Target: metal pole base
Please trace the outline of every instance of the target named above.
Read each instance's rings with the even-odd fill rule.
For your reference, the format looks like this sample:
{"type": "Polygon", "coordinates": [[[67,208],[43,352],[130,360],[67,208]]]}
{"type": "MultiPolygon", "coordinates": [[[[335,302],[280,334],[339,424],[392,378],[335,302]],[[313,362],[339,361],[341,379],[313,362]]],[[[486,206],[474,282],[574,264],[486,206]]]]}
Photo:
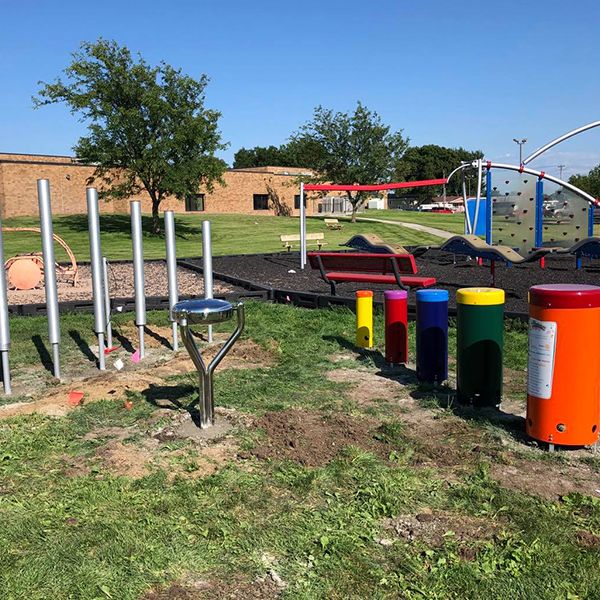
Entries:
{"type": "Polygon", "coordinates": [[[10,373],[8,355],[8,351],[4,351],[1,353],[2,367],[2,371],[4,391],[5,394],[8,395],[12,394],[10,373]]]}
{"type": "Polygon", "coordinates": [[[98,364],[99,370],[106,370],[105,363],[105,355],[104,351],[105,347],[104,338],[104,333],[97,333],[98,345],[98,364]]]}
{"type": "Polygon", "coordinates": [[[177,352],[179,349],[179,339],[178,335],[177,324],[176,322],[172,322],[172,345],[173,351],[177,352]]]}
{"type": "Polygon", "coordinates": [[[53,373],[56,378],[60,380],[61,376],[60,366],[59,345],[57,344],[52,344],[53,369],[53,373]]]}
{"type": "Polygon", "coordinates": [[[144,325],[138,325],[139,346],[138,346],[140,358],[141,359],[145,357],[145,353],[144,332],[144,325]]]}

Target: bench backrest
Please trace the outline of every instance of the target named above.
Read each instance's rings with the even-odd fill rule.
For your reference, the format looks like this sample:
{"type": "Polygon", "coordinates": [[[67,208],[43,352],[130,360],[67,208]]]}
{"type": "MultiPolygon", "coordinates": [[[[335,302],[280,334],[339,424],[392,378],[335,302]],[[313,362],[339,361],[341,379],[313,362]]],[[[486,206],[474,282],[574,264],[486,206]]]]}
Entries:
{"type": "MultiPolygon", "coordinates": [[[[300,242],[300,234],[288,234],[286,235],[280,235],[281,242],[300,242]]],[[[311,241],[324,240],[324,233],[321,232],[317,233],[306,233],[306,239],[311,241]]]]}
{"type": "Polygon", "coordinates": [[[325,271],[333,271],[367,273],[390,274],[394,274],[392,260],[397,266],[398,272],[402,274],[417,274],[417,267],[413,255],[409,254],[382,254],[366,253],[314,252],[308,254],[309,262],[312,268],[319,269],[318,258],[319,256],[325,271]]]}

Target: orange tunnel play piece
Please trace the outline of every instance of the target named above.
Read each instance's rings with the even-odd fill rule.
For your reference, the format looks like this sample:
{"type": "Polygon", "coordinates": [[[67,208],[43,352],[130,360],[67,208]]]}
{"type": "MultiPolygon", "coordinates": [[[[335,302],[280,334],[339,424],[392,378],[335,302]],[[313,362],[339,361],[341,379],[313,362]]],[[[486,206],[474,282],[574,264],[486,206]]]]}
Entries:
{"type": "Polygon", "coordinates": [[[585,285],[557,285],[532,286],[529,295],[529,339],[528,384],[526,427],[527,434],[533,438],[551,444],[574,446],[592,445],[598,441],[600,422],[600,287],[585,285]]]}

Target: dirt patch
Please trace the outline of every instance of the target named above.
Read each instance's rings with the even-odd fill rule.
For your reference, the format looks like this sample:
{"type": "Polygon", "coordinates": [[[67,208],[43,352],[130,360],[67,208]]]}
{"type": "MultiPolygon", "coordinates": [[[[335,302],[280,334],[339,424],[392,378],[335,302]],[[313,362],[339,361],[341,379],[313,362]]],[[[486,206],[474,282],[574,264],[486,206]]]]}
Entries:
{"type": "Polygon", "coordinates": [[[508,464],[491,464],[491,476],[499,482],[502,486],[522,492],[541,496],[550,500],[557,500],[566,495],[573,493],[579,493],[596,498],[600,497],[600,474],[591,467],[585,464],[568,462],[570,463],[560,464],[548,461],[524,459],[517,459],[508,464]]]}
{"type": "Polygon", "coordinates": [[[579,545],[584,548],[589,549],[600,549],[600,536],[594,534],[588,531],[581,530],[576,533],[576,540],[579,545]]]}
{"type": "Polygon", "coordinates": [[[261,459],[292,460],[306,466],[323,466],[333,459],[347,446],[356,446],[376,453],[385,458],[389,453],[389,446],[384,441],[377,439],[377,422],[369,418],[355,418],[339,414],[328,415],[297,409],[269,412],[255,421],[254,426],[264,431],[267,439],[250,450],[249,454],[261,459]]]}
{"type": "MultiPolygon", "coordinates": [[[[442,547],[446,540],[452,540],[462,544],[469,544],[475,541],[492,538],[499,528],[488,520],[471,516],[439,511],[424,511],[415,515],[402,515],[384,521],[383,526],[384,531],[391,533],[409,542],[421,541],[430,546],[436,548],[442,547]]],[[[468,552],[464,557],[469,558],[468,552]]]]}
{"type": "MultiPolygon", "coordinates": [[[[53,387],[51,391],[45,390],[37,394],[33,401],[0,405],[0,419],[26,414],[40,413],[50,416],[62,416],[75,409],[69,402],[69,392],[79,390],[85,393],[83,400],[85,403],[105,399],[123,400],[130,392],[143,392],[152,388],[163,390],[168,401],[177,389],[175,385],[165,385],[164,379],[170,376],[191,372],[195,377],[196,370],[186,351],[182,350],[176,355],[169,353],[152,360],[147,360],[135,365],[125,358],[126,368],[121,371],[113,371],[97,372],[92,376],[53,387]]],[[[232,349],[216,370],[231,368],[238,369],[267,367],[276,362],[272,354],[251,340],[241,340],[232,349]]],[[[208,363],[220,348],[220,343],[203,348],[203,355],[208,363]]]]}
{"type": "Polygon", "coordinates": [[[348,368],[339,368],[327,372],[326,376],[328,380],[335,382],[348,384],[350,388],[347,393],[348,398],[360,405],[366,405],[371,404],[379,400],[392,401],[400,397],[403,389],[396,381],[379,375],[372,371],[348,368]]]}
{"type": "Polygon", "coordinates": [[[141,600],[272,600],[279,598],[283,588],[278,580],[268,575],[250,582],[236,577],[232,581],[214,580],[199,581],[182,584],[174,584],[160,590],[151,591],[144,595],[141,600]]]}

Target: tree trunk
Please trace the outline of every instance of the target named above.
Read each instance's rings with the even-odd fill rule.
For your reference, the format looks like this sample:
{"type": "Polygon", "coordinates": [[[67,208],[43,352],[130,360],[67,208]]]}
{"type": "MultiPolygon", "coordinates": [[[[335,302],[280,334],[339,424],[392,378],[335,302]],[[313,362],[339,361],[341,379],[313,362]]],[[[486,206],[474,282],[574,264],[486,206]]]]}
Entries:
{"type": "Polygon", "coordinates": [[[347,194],[352,207],[351,219],[351,223],[355,223],[356,221],[356,212],[358,207],[359,201],[359,197],[358,193],[356,198],[353,197],[351,192],[347,191],[347,194]]]}
{"type": "Polygon", "coordinates": [[[159,197],[158,199],[152,198],[152,220],[151,229],[153,234],[160,234],[161,232],[159,214],[159,207],[161,199],[159,197]]]}

